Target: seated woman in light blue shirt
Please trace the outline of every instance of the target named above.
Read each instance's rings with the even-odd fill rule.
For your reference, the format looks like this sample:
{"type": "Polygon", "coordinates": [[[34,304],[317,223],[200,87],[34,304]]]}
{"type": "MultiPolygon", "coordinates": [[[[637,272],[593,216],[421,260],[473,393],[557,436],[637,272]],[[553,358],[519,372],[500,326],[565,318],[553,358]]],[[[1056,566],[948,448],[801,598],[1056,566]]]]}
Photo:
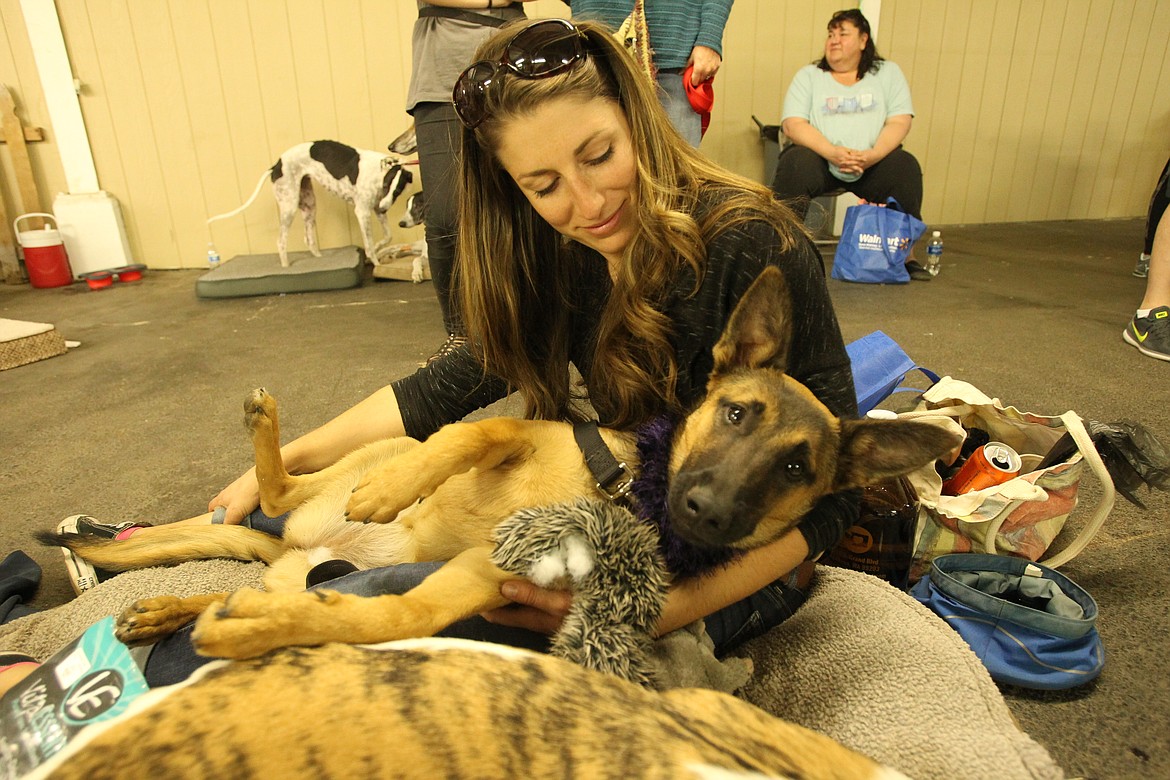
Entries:
{"type": "MultiPolygon", "coordinates": [[[[823,59],[800,69],[790,85],[783,105],[782,130],[792,143],[780,153],[772,189],[803,218],[810,200],[824,193],[844,189],[867,201],[882,203],[893,196],[905,211],[921,220],[922,172],[917,160],[900,145],[910,130],[913,113],[909,86],[899,66],[880,57],[870,35],[869,23],[858,9],[836,12],[829,22],[823,59]]],[[[930,279],[929,274],[909,262],[912,277],[930,279]]]]}

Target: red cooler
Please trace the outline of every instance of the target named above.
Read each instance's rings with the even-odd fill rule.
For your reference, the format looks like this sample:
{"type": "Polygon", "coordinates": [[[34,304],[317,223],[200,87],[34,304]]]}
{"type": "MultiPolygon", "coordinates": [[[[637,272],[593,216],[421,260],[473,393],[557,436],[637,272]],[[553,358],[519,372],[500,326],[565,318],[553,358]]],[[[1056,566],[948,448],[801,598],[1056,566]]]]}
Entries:
{"type": "Polygon", "coordinates": [[[18,242],[22,248],[26,267],[31,285],[38,288],[47,288],[65,286],[73,283],[73,277],[60,233],[56,228],[56,217],[51,213],[29,213],[17,217],[14,221],[13,226],[18,242]],[[42,217],[53,221],[54,228],[46,224],[45,229],[20,232],[18,226],[19,222],[32,217],[42,217]]]}

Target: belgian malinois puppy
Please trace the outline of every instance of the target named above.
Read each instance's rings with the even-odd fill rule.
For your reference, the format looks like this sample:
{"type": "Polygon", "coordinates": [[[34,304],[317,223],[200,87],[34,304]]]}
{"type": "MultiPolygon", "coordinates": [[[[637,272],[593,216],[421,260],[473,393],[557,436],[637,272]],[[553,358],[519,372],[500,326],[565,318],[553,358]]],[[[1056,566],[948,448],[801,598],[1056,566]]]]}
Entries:
{"type": "MultiPolygon", "coordinates": [[[[139,534],[122,541],[99,541],[77,536],[48,536],[104,569],[117,571],[211,556],[264,561],[271,565],[264,593],[252,589],[187,599],[167,597],[138,601],[121,617],[119,635],[127,643],[153,642],[199,615],[193,639],[200,654],[246,659],[283,646],[378,642],[430,635],[463,618],[506,605],[498,586],[515,575],[492,564],[493,527],[522,508],[549,506],[596,494],[596,486],[567,423],[501,418],[447,425],[421,444],[407,438],[372,443],[319,473],[289,476],[281,460],[275,400],[261,389],[246,402],[246,421],[252,432],[262,507],[270,517],[292,511],[282,539],[238,526],[175,527],[172,533],[139,534]],[[322,590],[303,592],[304,576],[313,564],[339,557],[365,569],[399,562],[446,561],[445,565],[408,593],[368,598],[322,590]],[[355,486],[363,489],[361,501],[350,500],[355,486]]],[[[959,446],[958,435],[925,422],[896,420],[844,420],[833,416],[807,388],[784,373],[790,332],[788,293],[779,269],[767,268],[742,297],[716,347],[705,399],[676,427],[664,468],[667,520],[671,531],[698,548],[752,549],[781,538],[825,495],[907,473],[959,446]]],[[[616,458],[638,471],[637,435],[602,429],[602,436],[616,458]]]]}

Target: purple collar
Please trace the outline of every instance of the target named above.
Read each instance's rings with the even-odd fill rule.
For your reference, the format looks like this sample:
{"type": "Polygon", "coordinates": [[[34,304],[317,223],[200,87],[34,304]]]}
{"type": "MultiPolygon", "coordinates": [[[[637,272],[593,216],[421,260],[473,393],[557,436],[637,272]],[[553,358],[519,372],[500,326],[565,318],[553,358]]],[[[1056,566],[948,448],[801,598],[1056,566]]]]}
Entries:
{"type": "Polygon", "coordinates": [[[635,501],[634,511],[638,518],[656,528],[659,534],[659,545],[669,571],[676,577],[690,577],[707,572],[734,559],[741,552],[730,548],[709,548],[699,547],[686,541],[674,531],[669,522],[668,502],[668,468],[673,437],[678,422],[676,418],[661,416],[636,428],[637,448],[640,461],[639,476],[634,480],[631,491],[635,501]]]}

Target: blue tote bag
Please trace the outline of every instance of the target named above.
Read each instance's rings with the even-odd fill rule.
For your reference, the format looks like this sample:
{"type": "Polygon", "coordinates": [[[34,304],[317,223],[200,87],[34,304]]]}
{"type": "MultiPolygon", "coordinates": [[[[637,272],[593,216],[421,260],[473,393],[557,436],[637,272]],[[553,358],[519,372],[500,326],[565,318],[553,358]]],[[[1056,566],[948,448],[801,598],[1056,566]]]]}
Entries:
{"type": "Polygon", "coordinates": [[[904,212],[895,199],[889,198],[886,205],[858,204],[847,209],[840,238],[835,255],[831,275],[835,279],[854,282],[884,284],[909,282],[910,278],[905,266],[911,247],[926,230],[925,223],[904,212]]]}
{"type": "Polygon", "coordinates": [[[933,384],[940,380],[937,374],[919,365],[903,350],[899,344],[879,329],[846,345],[846,350],[851,362],[859,415],[863,416],[892,394],[899,392],[922,392],[923,388],[902,385],[910,371],[919,371],[933,384]]]}

